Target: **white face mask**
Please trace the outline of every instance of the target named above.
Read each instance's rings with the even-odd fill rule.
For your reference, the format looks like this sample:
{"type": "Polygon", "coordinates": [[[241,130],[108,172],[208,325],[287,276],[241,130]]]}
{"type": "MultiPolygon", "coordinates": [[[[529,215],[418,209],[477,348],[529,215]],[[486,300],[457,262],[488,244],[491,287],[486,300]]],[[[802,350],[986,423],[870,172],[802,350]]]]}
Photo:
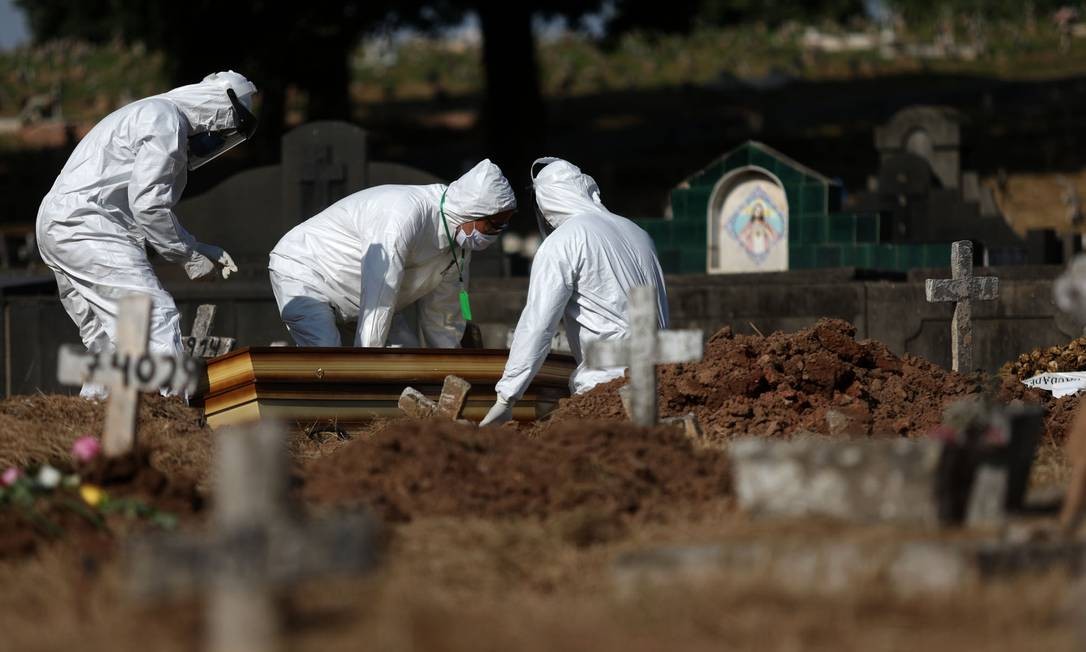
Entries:
{"type": "Polygon", "coordinates": [[[498,240],[498,235],[491,235],[482,233],[479,229],[473,230],[471,234],[465,234],[459,227],[456,232],[455,239],[458,245],[463,248],[468,250],[479,251],[485,249],[498,240]]]}

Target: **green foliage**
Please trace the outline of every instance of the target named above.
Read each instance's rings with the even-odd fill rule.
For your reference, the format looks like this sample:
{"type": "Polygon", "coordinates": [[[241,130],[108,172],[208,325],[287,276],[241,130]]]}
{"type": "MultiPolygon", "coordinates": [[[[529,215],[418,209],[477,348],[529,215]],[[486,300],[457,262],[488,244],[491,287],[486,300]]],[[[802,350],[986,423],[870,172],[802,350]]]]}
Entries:
{"type": "Polygon", "coordinates": [[[170,87],[165,74],[163,55],[149,51],[140,44],[129,47],[117,41],[96,45],[83,41],[64,39],[49,42],[38,46],[22,48],[0,54],[0,115],[16,115],[29,97],[59,92],[64,117],[75,120],[96,120],[122,103],[164,91],[170,87]]]}
{"type": "Polygon", "coordinates": [[[8,486],[0,485],[0,510],[13,510],[40,535],[54,539],[64,535],[64,528],[53,520],[65,513],[73,513],[97,530],[108,530],[107,517],[112,515],[131,520],[144,520],[162,529],[175,529],[178,518],[173,514],[162,511],[141,500],[123,497],[111,497],[99,488],[81,484],[79,475],[68,475],[55,486],[44,486],[36,479],[40,476],[36,470],[29,470],[8,486]],[[88,502],[91,496],[95,497],[92,502],[88,502]]]}

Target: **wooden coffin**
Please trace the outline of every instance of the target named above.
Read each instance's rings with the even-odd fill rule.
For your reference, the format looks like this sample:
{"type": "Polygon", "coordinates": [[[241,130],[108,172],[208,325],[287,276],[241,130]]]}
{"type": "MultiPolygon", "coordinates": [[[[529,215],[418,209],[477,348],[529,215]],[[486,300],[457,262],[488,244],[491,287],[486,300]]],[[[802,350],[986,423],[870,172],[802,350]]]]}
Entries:
{"type": "MultiPolygon", "coordinates": [[[[436,401],[446,374],[454,374],[473,384],[463,414],[466,419],[481,420],[495,400],[494,385],[501,377],[509,351],[492,349],[453,349],[261,347],[246,347],[208,361],[206,377],[193,403],[202,407],[212,428],[270,418],[306,425],[330,418],[338,423],[357,424],[379,417],[400,416],[397,404],[401,391],[409,385],[436,401]]],[[[556,406],[558,399],[569,396],[568,381],[576,365],[570,355],[551,354],[513,411],[515,420],[536,420],[556,406]]]]}

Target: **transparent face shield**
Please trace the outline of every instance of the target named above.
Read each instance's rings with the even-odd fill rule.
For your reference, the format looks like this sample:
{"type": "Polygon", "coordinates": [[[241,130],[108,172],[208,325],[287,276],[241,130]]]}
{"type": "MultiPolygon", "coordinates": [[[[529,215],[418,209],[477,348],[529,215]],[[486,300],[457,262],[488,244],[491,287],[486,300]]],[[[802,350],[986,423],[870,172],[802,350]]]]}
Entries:
{"type": "Polygon", "coordinates": [[[554,229],[545,219],[539,207],[535,197],[535,180],[540,171],[549,164],[562,159],[555,157],[543,157],[535,160],[530,167],[530,174],[531,184],[529,188],[529,196],[533,207],[541,237],[545,239],[554,229]]]}
{"type": "Polygon", "coordinates": [[[188,170],[195,170],[225,153],[249,139],[255,131],[257,126],[257,119],[238,99],[234,90],[227,88],[227,94],[233,107],[236,128],[199,133],[189,137],[188,148],[188,170]]]}

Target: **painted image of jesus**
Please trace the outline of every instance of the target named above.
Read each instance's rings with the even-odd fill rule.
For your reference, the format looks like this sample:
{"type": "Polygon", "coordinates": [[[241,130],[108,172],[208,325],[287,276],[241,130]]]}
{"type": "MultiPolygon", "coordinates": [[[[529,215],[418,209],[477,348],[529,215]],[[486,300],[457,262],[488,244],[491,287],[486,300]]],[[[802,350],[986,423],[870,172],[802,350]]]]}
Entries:
{"type": "Polygon", "coordinates": [[[743,227],[739,234],[739,239],[750,253],[756,256],[764,255],[768,250],[771,244],[776,241],[778,235],[771,225],[765,220],[765,208],[762,202],[758,201],[752,206],[748,223],[743,227]]]}

